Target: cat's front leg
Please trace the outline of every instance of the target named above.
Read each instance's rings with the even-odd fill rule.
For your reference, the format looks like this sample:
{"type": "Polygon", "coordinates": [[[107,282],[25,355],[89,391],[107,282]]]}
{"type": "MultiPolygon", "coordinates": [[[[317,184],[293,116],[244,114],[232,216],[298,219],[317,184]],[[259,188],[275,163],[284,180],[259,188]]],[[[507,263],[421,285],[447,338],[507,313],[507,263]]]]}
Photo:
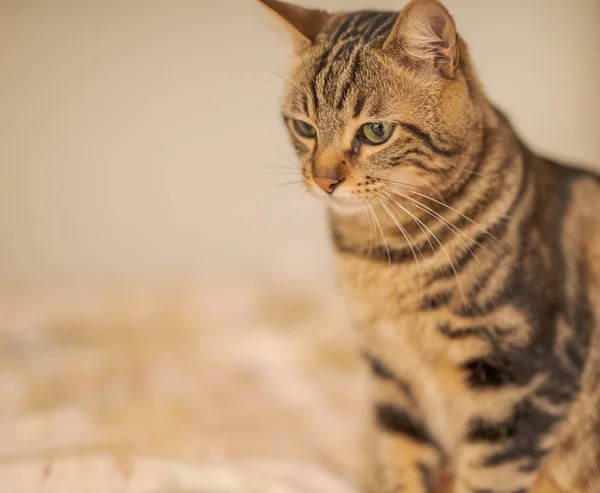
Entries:
{"type": "Polygon", "coordinates": [[[551,481],[541,480],[540,466],[544,461],[549,446],[552,427],[544,419],[544,415],[526,401],[516,404],[510,417],[501,421],[479,418],[473,420],[466,440],[461,447],[461,453],[456,459],[456,485],[453,493],[564,493],[557,489],[551,481]]]}
{"type": "Polygon", "coordinates": [[[409,386],[385,368],[382,363],[373,358],[368,358],[372,371],[372,382],[375,425],[377,477],[377,493],[438,493],[437,485],[443,458],[440,448],[428,430],[419,414],[416,402],[409,386]]]}
{"type": "Polygon", "coordinates": [[[441,466],[440,454],[436,445],[416,416],[407,409],[388,400],[383,400],[375,404],[375,412],[378,429],[377,434],[378,493],[437,493],[437,484],[441,466]]]}

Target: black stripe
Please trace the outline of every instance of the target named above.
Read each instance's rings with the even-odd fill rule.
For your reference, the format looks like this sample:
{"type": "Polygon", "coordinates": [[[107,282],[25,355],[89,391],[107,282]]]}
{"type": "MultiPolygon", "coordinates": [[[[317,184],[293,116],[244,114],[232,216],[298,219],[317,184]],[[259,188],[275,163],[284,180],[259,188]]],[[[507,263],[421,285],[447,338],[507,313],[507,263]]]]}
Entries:
{"type": "MultiPolygon", "coordinates": [[[[322,75],[323,83],[323,88],[325,93],[332,82],[331,80],[334,69],[337,62],[343,61],[353,53],[359,53],[360,47],[359,45],[362,40],[360,33],[362,28],[367,25],[370,18],[374,13],[368,11],[364,11],[349,15],[338,31],[333,37],[331,41],[332,49],[333,50],[328,58],[329,62],[329,66],[326,73],[322,75]]],[[[350,81],[342,93],[342,100],[337,106],[341,109],[345,95],[353,83],[351,78],[350,81]]]]}
{"type": "Polygon", "coordinates": [[[368,27],[362,35],[362,39],[365,44],[369,42],[373,36],[376,31],[381,27],[385,25],[389,20],[389,14],[384,12],[376,12],[371,19],[368,27]]]}
{"type": "Polygon", "coordinates": [[[410,154],[414,154],[429,157],[426,153],[421,150],[417,148],[409,148],[393,158],[391,162],[391,167],[395,167],[405,163],[404,158],[410,154]]]}
{"type": "Polygon", "coordinates": [[[430,135],[425,132],[414,125],[408,123],[400,122],[399,124],[404,128],[422,140],[431,150],[440,155],[447,157],[451,157],[459,155],[462,152],[458,150],[452,150],[442,149],[435,144],[434,143],[430,135]]]}
{"type": "MultiPolygon", "coordinates": [[[[503,216],[487,230],[480,233],[469,246],[470,250],[465,247],[460,255],[447,264],[443,266],[440,271],[436,271],[431,280],[430,284],[440,279],[459,274],[463,271],[465,267],[475,260],[474,254],[475,254],[489,243],[496,242],[495,238],[502,239],[508,226],[509,217],[503,216]]],[[[445,234],[449,235],[451,232],[449,231],[445,234]]],[[[444,243],[444,239],[441,239],[442,243],[444,243]]]]}
{"type": "Polygon", "coordinates": [[[475,337],[489,341],[490,337],[487,327],[483,326],[477,327],[467,327],[455,328],[446,323],[439,325],[437,330],[442,334],[450,339],[462,339],[470,337],[475,337]]]}
{"type": "MultiPolygon", "coordinates": [[[[494,279],[496,271],[502,266],[503,266],[511,252],[510,250],[506,249],[504,251],[496,255],[491,264],[479,275],[479,279],[467,293],[467,298],[472,299],[479,295],[486,287],[490,281],[494,279]]],[[[518,256],[518,251],[514,254],[518,256]]]]}
{"type": "Polygon", "coordinates": [[[490,358],[481,358],[471,360],[461,365],[462,370],[468,371],[467,382],[472,389],[499,388],[505,385],[519,383],[516,377],[511,370],[511,362],[492,357],[490,358]]]}
{"type": "Polygon", "coordinates": [[[307,93],[307,109],[308,107],[307,115],[309,116],[313,116],[315,120],[317,117],[316,112],[317,114],[317,103],[315,98],[315,94],[313,92],[314,89],[311,82],[309,85],[307,93]],[[311,110],[312,108],[312,112],[311,114],[311,110]]]}
{"type": "MultiPolygon", "coordinates": [[[[485,488],[487,489],[478,489],[474,490],[474,493],[501,493],[500,491],[496,490],[489,489],[485,488]]],[[[511,491],[510,493],[527,493],[528,490],[525,488],[519,488],[519,489],[511,491]]]]}
{"type": "Polygon", "coordinates": [[[326,50],[321,57],[316,69],[315,74],[311,82],[311,89],[312,97],[314,105],[315,114],[317,113],[319,104],[318,95],[318,81],[319,77],[327,62],[331,50],[326,50]]]}
{"type": "Polygon", "coordinates": [[[437,293],[430,297],[423,299],[421,303],[421,310],[434,310],[442,307],[447,305],[453,297],[453,293],[450,291],[443,291],[437,293]]]}
{"type": "Polygon", "coordinates": [[[470,420],[467,440],[472,443],[481,443],[479,442],[495,443],[513,438],[517,432],[517,426],[512,418],[506,421],[498,422],[491,422],[483,418],[474,418],[470,420]]]}
{"type": "Polygon", "coordinates": [[[484,460],[483,465],[487,467],[499,466],[508,462],[515,462],[527,459],[540,460],[546,455],[547,451],[541,447],[540,443],[541,435],[546,432],[551,428],[559,421],[558,417],[541,412],[538,416],[533,416],[527,419],[527,425],[521,424],[512,429],[517,431],[518,437],[513,436],[506,444],[502,451],[491,455],[484,460]]]}
{"type": "Polygon", "coordinates": [[[435,442],[430,435],[422,423],[412,418],[404,409],[392,404],[376,404],[376,417],[379,427],[391,433],[403,435],[417,442],[435,446],[435,442]]]}
{"type": "Polygon", "coordinates": [[[418,463],[417,468],[420,472],[425,493],[434,493],[434,476],[432,468],[423,463],[418,463]]]}
{"type": "Polygon", "coordinates": [[[330,84],[330,79],[333,72],[336,59],[341,55],[345,48],[345,45],[342,45],[335,49],[335,51],[332,50],[327,60],[328,66],[320,71],[322,72],[318,78],[323,80],[323,86],[320,95],[325,96],[327,92],[327,89],[330,84]]]}
{"type": "MultiPolygon", "coordinates": [[[[318,92],[317,88],[319,79],[322,73],[330,59],[334,60],[339,53],[344,48],[343,46],[336,48],[336,46],[345,35],[349,29],[350,25],[356,21],[356,16],[352,14],[348,14],[331,36],[329,48],[325,50],[318,64],[312,83],[312,89],[315,105],[315,111],[318,106],[318,92]],[[336,49],[335,53],[332,52],[336,49]]],[[[324,87],[326,86],[333,64],[329,63],[327,74],[324,77],[324,87]]]]}
{"type": "Polygon", "coordinates": [[[354,20],[354,15],[351,14],[346,16],[344,20],[340,23],[339,27],[331,37],[330,40],[331,45],[336,45],[340,39],[345,33],[349,26],[354,20]]]}
{"type": "Polygon", "coordinates": [[[382,379],[385,380],[393,381],[395,385],[399,388],[406,397],[413,402],[415,402],[415,398],[410,386],[407,382],[396,375],[380,360],[368,352],[364,352],[363,355],[367,361],[373,374],[382,379]]]}
{"type": "Polygon", "coordinates": [[[542,458],[539,457],[535,458],[528,458],[523,465],[519,466],[518,470],[521,472],[527,473],[536,472],[539,468],[541,459],[542,458]]]}
{"type": "Polygon", "coordinates": [[[350,72],[348,76],[348,80],[345,85],[342,91],[341,96],[338,102],[337,107],[338,111],[342,109],[345,101],[346,101],[350,88],[354,85],[356,75],[360,67],[361,59],[361,53],[359,49],[358,49],[355,55],[350,72]]]}
{"type": "Polygon", "coordinates": [[[359,95],[357,99],[356,105],[354,111],[354,118],[355,118],[359,117],[362,112],[363,109],[365,104],[365,99],[364,97],[359,95]]]}
{"type": "Polygon", "coordinates": [[[303,93],[302,98],[302,104],[305,115],[309,115],[309,114],[308,95],[305,93],[303,93]]]}
{"type": "Polygon", "coordinates": [[[429,173],[440,174],[442,173],[442,170],[438,168],[431,167],[427,164],[421,160],[417,159],[410,158],[403,161],[429,173]]]}
{"type": "MultiPolygon", "coordinates": [[[[409,245],[403,248],[395,249],[388,245],[388,248],[384,246],[371,247],[367,244],[363,246],[352,246],[345,243],[343,234],[333,228],[332,233],[332,239],[334,247],[340,252],[352,254],[370,259],[382,263],[402,264],[414,262],[414,255],[409,245]],[[388,257],[388,251],[389,249],[389,260],[388,257]]],[[[413,243],[413,248],[417,248],[421,250],[426,259],[432,257],[434,254],[429,247],[429,243],[426,236],[420,243],[413,243]]],[[[431,279],[427,277],[427,273],[423,273],[424,279],[428,285],[431,284],[431,279]]],[[[398,231],[397,236],[402,239],[406,239],[398,231]]]]}
{"type": "MultiPolygon", "coordinates": [[[[368,244],[361,246],[355,246],[346,244],[344,236],[336,227],[336,223],[330,223],[331,227],[331,238],[334,246],[338,252],[352,254],[379,262],[388,262],[388,250],[384,247],[369,248],[368,244]]],[[[414,260],[411,250],[407,248],[400,250],[389,249],[390,261],[395,264],[405,263],[414,260]]]]}
{"type": "MultiPolygon", "coordinates": [[[[489,232],[498,239],[502,239],[506,233],[509,223],[515,211],[524,198],[526,193],[529,189],[528,185],[527,174],[523,167],[519,188],[506,213],[502,214],[499,220],[489,228],[489,232]]],[[[458,308],[457,314],[464,316],[484,315],[490,312],[503,303],[507,301],[507,297],[517,294],[512,280],[505,283],[505,287],[485,302],[484,306],[479,306],[472,303],[470,306],[458,308]]],[[[530,228],[528,218],[521,219],[519,239],[521,240],[509,250],[504,250],[503,255],[511,254],[516,259],[522,261],[530,228]]],[[[480,275],[480,281],[475,285],[474,290],[471,294],[475,296],[483,289],[487,283],[488,279],[492,277],[497,266],[493,263],[488,270],[483,271],[480,275]]],[[[509,279],[514,279],[519,270],[520,263],[517,262],[509,279]]],[[[503,256],[500,254],[496,260],[501,264],[503,256]]],[[[491,201],[488,206],[492,204],[491,201]]]]}
{"type": "Polygon", "coordinates": [[[385,22],[379,26],[379,27],[372,35],[370,41],[374,40],[381,36],[388,36],[391,32],[395,24],[398,17],[398,13],[390,13],[389,16],[385,22]]]}
{"type": "Polygon", "coordinates": [[[486,443],[503,444],[502,450],[494,453],[485,458],[482,465],[486,467],[498,466],[508,462],[513,462],[527,459],[538,460],[548,452],[541,445],[542,438],[561,418],[535,407],[531,401],[526,399],[516,404],[512,416],[503,421],[495,422],[489,421],[484,418],[475,418],[471,420],[467,437],[468,441],[472,443],[486,443]]]}
{"type": "Polygon", "coordinates": [[[393,380],[396,378],[392,371],[387,368],[379,359],[368,353],[364,351],[363,355],[367,361],[370,367],[372,372],[379,377],[383,379],[389,380],[393,380]]]}
{"type": "MultiPolygon", "coordinates": [[[[472,306],[459,308],[457,314],[465,316],[484,315],[491,312],[499,306],[510,300],[523,296],[522,286],[518,287],[514,284],[521,281],[519,279],[521,274],[523,259],[526,254],[527,244],[531,226],[530,222],[531,216],[522,219],[519,227],[520,233],[520,241],[518,245],[513,246],[509,252],[517,261],[513,267],[508,281],[504,283],[504,288],[500,290],[492,296],[488,298],[482,306],[473,304],[472,306]]],[[[508,227],[508,218],[515,210],[522,201],[528,188],[527,180],[523,179],[519,190],[511,205],[507,214],[502,215],[498,222],[493,225],[490,231],[496,230],[495,236],[501,240],[500,235],[504,236],[508,227]]],[[[485,275],[484,271],[481,276],[485,275]]]]}
{"type": "MultiPolygon", "coordinates": [[[[481,147],[474,160],[475,166],[464,174],[464,179],[458,180],[463,177],[462,173],[458,175],[457,182],[454,187],[450,189],[449,194],[445,197],[446,203],[451,203],[453,199],[459,196],[464,196],[468,195],[468,189],[477,179],[481,177],[480,173],[485,164],[491,163],[488,158],[491,151],[496,149],[497,146],[494,145],[494,137],[497,135],[483,122],[481,122],[481,147]]],[[[486,171],[493,174],[496,170],[486,171]]]]}
{"type": "Polygon", "coordinates": [[[355,13],[356,21],[353,25],[351,31],[352,35],[359,39],[361,39],[365,31],[371,23],[372,19],[379,15],[379,12],[369,11],[360,11],[355,13]]]}

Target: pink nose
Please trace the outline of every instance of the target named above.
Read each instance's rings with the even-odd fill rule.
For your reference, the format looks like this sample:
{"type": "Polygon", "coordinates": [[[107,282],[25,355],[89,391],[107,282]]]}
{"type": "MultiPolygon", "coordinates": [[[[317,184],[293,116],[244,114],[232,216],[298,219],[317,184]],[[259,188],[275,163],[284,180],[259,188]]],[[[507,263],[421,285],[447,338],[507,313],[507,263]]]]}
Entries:
{"type": "Polygon", "coordinates": [[[335,190],[337,186],[344,182],[345,178],[340,179],[336,178],[320,177],[313,177],[315,183],[324,191],[329,194],[332,194],[335,190]]]}

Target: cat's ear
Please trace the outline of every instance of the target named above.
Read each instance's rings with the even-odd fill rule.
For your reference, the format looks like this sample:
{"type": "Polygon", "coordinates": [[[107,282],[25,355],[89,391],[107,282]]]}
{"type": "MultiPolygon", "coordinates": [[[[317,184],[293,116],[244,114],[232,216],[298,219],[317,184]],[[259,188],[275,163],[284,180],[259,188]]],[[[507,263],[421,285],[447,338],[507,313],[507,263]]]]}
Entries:
{"type": "Polygon", "coordinates": [[[295,5],[277,0],[257,0],[284,22],[289,31],[291,32],[298,47],[303,47],[312,44],[331,16],[330,14],[322,10],[308,9],[295,5]]]}
{"type": "Polygon", "coordinates": [[[454,20],[446,8],[437,0],[412,0],[401,12],[390,35],[384,45],[384,50],[398,58],[402,64],[413,66],[417,68],[432,69],[437,71],[446,77],[452,77],[458,64],[459,58],[459,44],[454,20]]]}

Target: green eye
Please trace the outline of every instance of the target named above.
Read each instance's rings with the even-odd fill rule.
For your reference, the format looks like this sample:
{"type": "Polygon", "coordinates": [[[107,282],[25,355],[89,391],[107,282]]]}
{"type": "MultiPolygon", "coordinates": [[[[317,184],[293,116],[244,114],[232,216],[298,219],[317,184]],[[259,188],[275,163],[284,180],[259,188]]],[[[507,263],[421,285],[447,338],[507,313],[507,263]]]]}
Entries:
{"type": "Polygon", "coordinates": [[[305,122],[298,120],[294,120],[293,123],[294,130],[302,137],[307,138],[314,138],[317,134],[315,127],[305,122]]]}
{"type": "Polygon", "coordinates": [[[393,132],[394,128],[393,124],[385,123],[369,123],[361,126],[361,137],[370,144],[375,145],[379,145],[385,143],[389,139],[393,132]]]}

